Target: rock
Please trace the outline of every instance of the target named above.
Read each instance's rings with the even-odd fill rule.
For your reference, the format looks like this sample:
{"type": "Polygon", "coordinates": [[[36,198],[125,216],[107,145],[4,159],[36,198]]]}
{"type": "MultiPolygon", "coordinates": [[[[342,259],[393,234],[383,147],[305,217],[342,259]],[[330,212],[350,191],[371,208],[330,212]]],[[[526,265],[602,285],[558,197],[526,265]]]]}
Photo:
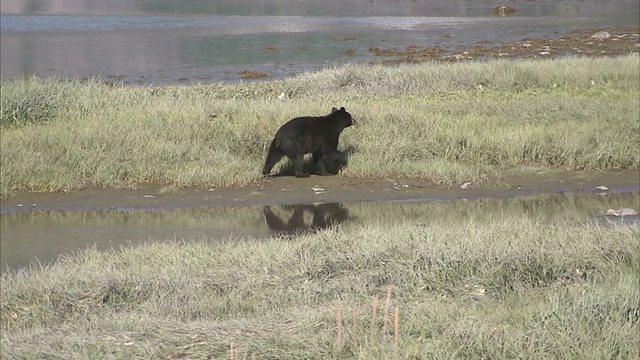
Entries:
{"type": "Polygon", "coordinates": [[[613,209],[609,208],[605,213],[606,216],[634,216],[639,215],[637,211],[631,208],[627,208],[613,209]]]}
{"type": "Polygon", "coordinates": [[[506,16],[511,15],[517,11],[514,7],[507,5],[500,5],[493,8],[493,13],[500,16],[506,16]]]}
{"type": "Polygon", "coordinates": [[[601,41],[610,37],[612,35],[606,31],[599,31],[590,36],[592,37],[590,38],[594,38],[601,41]]]}
{"type": "Polygon", "coordinates": [[[602,186],[597,186],[596,188],[597,190],[606,191],[608,190],[608,187],[601,185],[602,186]]]}
{"type": "Polygon", "coordinates": [[[471,189],[473,188],[473,183],[469,181],[467,181],[460,185],[460,188],[464,190],[471,189]]]}

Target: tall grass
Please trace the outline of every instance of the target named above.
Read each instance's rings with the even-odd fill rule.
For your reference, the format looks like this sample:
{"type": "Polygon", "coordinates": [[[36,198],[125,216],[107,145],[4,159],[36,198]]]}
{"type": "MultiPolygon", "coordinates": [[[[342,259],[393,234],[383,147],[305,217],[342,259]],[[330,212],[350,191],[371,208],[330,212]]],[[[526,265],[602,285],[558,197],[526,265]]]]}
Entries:
{"type": "Polygon", "coordinates": [[[360,124],[344,132],[340,146],[351,157],[343,175],[358,178],[397,176],[419,177],[449,184],[470,180],[488,182],[523,165],[578,169],[640,169],[639,139],[640,96],[637,55],[610,59],[567,58],[553,61],[501,61],[482,63],[400,65],[395,67],[352,65],[305,74],[290,79],[250,84],[148,87],[124,87],[103,84],[94,79],[86,82],[35,78],[2,81],[2,93],[0,194],[6,196],[17,190],[54,191],[79,188],[89,184],[112,187],[125,187],[144,182],[157,182],[183,186],[242,186],[258,181],[267,146],[278,126],[294,116],[327,114],[333,106],[345,106],[360,124]]]}
{"type": "Polygon", "coordinates": [[[2,358],[114,359],[119,358],[325,358],[637,358],[640,354],[640,254],[637,250],[638,226],[596,226],[573,223],[542,223],[531,217],[501,219],[470,221],[453,226],[447,223],[422,224],[413,221],[330,230],[292,240],[278,237],[266,242],[213,242],[190,239],[102,253],[90,250],[66,257],[51,267],[3,273],[0,306],[2,358]],[[392,324],[397,306],[398,320],[392,324]],[[390,285],[393,296],[385,295],[390,285]]]}

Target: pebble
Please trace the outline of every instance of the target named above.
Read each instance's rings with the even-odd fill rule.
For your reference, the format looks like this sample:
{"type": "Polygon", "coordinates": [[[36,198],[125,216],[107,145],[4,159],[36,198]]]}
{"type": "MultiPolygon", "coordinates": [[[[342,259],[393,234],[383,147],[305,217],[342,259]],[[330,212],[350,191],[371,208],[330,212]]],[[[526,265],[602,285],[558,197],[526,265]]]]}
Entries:
{"type": "Polygon", "coordinates": [[[608,38],[612,35],[606,31],[598,31],[591,36],[591,38],[594,38],[598,40],[603,40],[608,38]]]}
{"type": "Polygon", "coordinates": [[[465,190],[470,189],[472,189],[473,185],[473,183],[469,181],[467,181],[460,185],[460,188],[465,190]]]}
{"type": "Polygon", "coordinates": [[[611,209],[611,208],[606,211],[605,215],[608,216],[634,216],[639,215],[637,211],[631,208],[629,208],[611,209]]]}

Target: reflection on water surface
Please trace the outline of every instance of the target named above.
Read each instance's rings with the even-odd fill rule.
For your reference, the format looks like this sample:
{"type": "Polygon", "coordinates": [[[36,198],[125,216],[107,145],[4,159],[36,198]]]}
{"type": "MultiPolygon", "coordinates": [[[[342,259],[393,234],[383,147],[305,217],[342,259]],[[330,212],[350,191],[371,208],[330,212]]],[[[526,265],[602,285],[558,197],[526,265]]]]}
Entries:
{"type": "Polygon", "coordinates": [[[292,236],[320,231],[331,226],[341,226],[346,232],[351,227],[392,224],[399,222],[418,223],[424,225],[447,223],[453,226],[462,222],[474,221],[479,223],[524,217],[534,219],[542,224],[555,222],[586,223],[602,225],[613,225],[619,223],[638,224],[638,216],[619,218],[601,216],[609,208],[631,207],[638,209],[640,202],[640,193],[621,193],[601,195],[591,194],[556,194],[517,198],[481,198],[473,200],[438,201],[405,203],[399,202],[370,202],[337,204],[289,205],[262,207],[239,207],[145,211],[44,211],[0,214],[0,254],[2,267],[15,268],[25,266],[35,258],[46,264],[54,260],[59,255],[93,246],[102,250],[149,241],[205,239],[212,241],[257,241],[275,236],[292,236]]]}

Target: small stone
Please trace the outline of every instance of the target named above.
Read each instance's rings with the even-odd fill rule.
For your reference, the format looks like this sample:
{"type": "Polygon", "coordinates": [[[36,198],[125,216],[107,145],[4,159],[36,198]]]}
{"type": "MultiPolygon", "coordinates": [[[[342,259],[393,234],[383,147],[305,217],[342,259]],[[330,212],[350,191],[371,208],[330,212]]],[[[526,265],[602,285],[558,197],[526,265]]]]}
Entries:
{"type": "Polygon", "coordinates": [[[540,52],[540,56],[541,55],[543,56],[550,55],[550,52],[548,51],[544,51],[540,52]]]}
{"type": "Polygon", "coordinates": [[[507,5],[500,5],[493,8],[493,13],[496,14],[500,16],[506,16],[511,15],[517,11],[514,7],[507,5]]]}
{"type": "Polygon", "coordinates": [[[592,37],[590,38],[594,38],[601,41],[610,37],[612,35],[606,31],[599,31],[590,36],[592,37]]]}
{"type": "Polygon", "coordinates": [[[473,185],[473,183],[469,181],[467,181],[460,185],[460,188],[465,190],[470,189],[472,189],[473,185]]]}
{"type": "Polygon", "coordinates": [[[622,208],[618,209],[608,209],[605,213],[606,216],[634,216],[639,215],[637,211],[631,208],[622,208]]]}

